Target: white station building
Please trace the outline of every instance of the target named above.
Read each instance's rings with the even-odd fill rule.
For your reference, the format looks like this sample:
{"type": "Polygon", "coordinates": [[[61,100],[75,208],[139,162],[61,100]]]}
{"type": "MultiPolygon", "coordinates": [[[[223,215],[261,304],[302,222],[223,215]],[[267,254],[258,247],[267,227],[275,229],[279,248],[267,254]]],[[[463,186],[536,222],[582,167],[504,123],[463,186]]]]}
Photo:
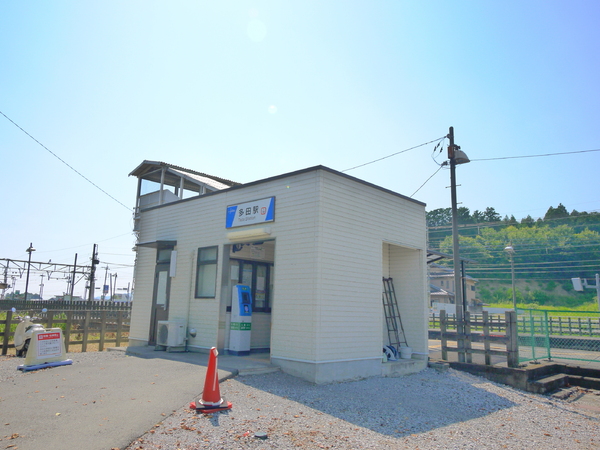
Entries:
{"type": "Polygon", "coordinates": [[[412,373],[426,368],[428,347],[428,291],[425,204],[394,192],[322,166],[317,166],[245,184],[241,184],[161,162],[145,161],[129,174],[138,178],[134,229],[137,233],[135,283],[129,345],[157,346],[172,351],[208,352],[211,347],[236,355],[267,351],[271,362],[290,374],[317,383],[412,373]],[[408,359],[385,362],[382,348],[390,343],[389,320],[383,308],[383,278],[392,278],[401,324],[401,341],[412,350],[408,359]]]}

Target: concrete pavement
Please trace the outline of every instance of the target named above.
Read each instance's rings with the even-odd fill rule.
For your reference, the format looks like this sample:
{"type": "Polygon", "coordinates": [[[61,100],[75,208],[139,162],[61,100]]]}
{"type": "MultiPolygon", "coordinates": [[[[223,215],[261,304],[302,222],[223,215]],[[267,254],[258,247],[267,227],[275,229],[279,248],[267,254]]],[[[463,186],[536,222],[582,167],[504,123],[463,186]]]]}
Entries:
{"type": "MultiPolygon", "coordinates": [[[[0,446],[14,445],[21,450],[72,448],[91,450],[103,450],[124,448],[167,416],[201,396],[204,385],[208,355],[199,353],[170,353],[156,350],[152,347],[128,347],[125,358],[91,358],[72,353],[68,355],[74,364],[24,373],[0,384],[0,446]]],[[[263,373],[277,369],[270,364],[268,354],[245,357],[218,355],[219,380],[240,374],[263,373]]],[[[23,362],[16,359],[8,361],[16,366],[23,362]]],[[[220,391],[225,398],[228,393],[220,391]]]]}

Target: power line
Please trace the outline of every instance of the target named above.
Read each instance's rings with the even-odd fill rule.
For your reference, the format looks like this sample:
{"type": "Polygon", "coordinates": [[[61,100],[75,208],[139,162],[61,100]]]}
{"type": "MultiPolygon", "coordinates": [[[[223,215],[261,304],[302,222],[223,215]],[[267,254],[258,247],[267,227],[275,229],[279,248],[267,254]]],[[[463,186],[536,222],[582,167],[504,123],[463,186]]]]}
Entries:
{"type": "Polygon", "coordinates": [[[414,197],[414,196],[424,185],[440,171],[444,166],[440,165],[440,167],[424,182],[410,197],[410,198],[414,197]]]}
{"type": "MultiPolygon", "coordinates": [[[[459,228],[464,229],[484,227],[512,226],[516,225],[523,226],[527,226],[527,223],[519,222],[515,224],[505,222],[502,219],[501,221],[491,222],[483,222],[459,224],[459,228]]],[[[597,214],[600,219],[600,215],[596,211],[592,211],[585,215],[543,219],[540,216],[541,224],[543,225],[549,222],[556,221],[575,221],[579,219],[587,220],[588,218],[597,214]]],[[[438,230],[449,229],[453,226],[449,222],[448,224],[432,226],[428,226],[428,230],[438,230]]],[[[571,227],[594,226],[600,224],[600,220],[599,222],[583,223],[578,224],[564,223],[571,227]]],[[[440,209],[443,210],[448,210],[451,208],[440,208],[428,212],[436,211],[440,209]]],[[[537,225],[537,220],[532,218],[534,221],[534,225],[537,225]]]]}
{"type": "Polygon", "coordinates": [[[514,156],[498,157],[494,158],[476,159],[471,159],[471,162],[486,161],[498,160],[513,159],[529,158],[538,157],[542,157],[562,155],[582,153],[592,152],[596,152],[600,151],[600,149],[591,149],[593,150],[588,150],[568,152],[552,153],[546,154],[532,155],[514,156]]]}
{"type": "Polygon", "coordinates": [[[446,136],[441,137],[410,148],[397,152],[369,162],[356,166],[343,170],[340,172],[345,172],[358,168],[377,162],[397,155],[429,144],[440,141],[446,138],[446,136]]]}
{"type": "Polygon", "coordinates": [[[47,151],[64,164],[73,171],[95,187],[116,202],[124,207],[129,211],[132,209],[118,200],[101,188],[70,165],[56,154],[49,149],[30,134],[1,111],[0,110],[0,114],[1,114],[14,125],[34,141],[47,151]]]}

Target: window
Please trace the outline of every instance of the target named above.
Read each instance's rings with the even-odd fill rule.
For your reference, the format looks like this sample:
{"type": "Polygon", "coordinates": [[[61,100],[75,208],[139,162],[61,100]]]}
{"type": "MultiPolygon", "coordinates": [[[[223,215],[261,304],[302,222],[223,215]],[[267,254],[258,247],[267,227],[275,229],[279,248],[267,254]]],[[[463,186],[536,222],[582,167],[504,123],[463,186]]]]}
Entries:
{"type": "Polygon", "coordinates": [[[216,295],[216,280],[217,268],[218,246],[212,247],[198,248],[196,284],[195,298],[214,298],[216,295]]]}
{"type": "Polygon", "coordinates": [[[158,249],[157,254],[157,264],[164,263],[170,263],[171,255],[171,254],[173,250],[172,248],[165,248],[161,249],[158,249]]]}

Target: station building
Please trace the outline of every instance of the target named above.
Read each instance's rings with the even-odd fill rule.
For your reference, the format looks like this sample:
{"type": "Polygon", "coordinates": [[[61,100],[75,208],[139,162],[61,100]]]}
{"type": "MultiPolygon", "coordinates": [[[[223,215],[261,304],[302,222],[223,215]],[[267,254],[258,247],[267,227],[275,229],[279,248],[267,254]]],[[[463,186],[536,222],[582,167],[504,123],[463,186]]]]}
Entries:
{"type": "Polygon", "coordinates": [[[134,229],[137,235],[134,296],[129,345],[164,346],[166,350],[205,352],[214,346],[221,352],[240,354],[267,352],[272,364],[279,366],[283,371],[315,383],[324,383],[376,376],[414,373],[426,367],[428,346],[428,291],[425,204],[394,192],[323,166],[317,166],[243,184],[161,162],[145,161],[129,174],[138,178],[134,229]],[[391,363],[382,358],[382,347],[389,343],[389,332],[382,302],[382,278],[392,278],[405,342],[412,350],[412,358],[391,363]],[[250,315],[239,310],[249,298],[250,315]],[[247,286],[242,293],[238,286],[247,286]]]}

